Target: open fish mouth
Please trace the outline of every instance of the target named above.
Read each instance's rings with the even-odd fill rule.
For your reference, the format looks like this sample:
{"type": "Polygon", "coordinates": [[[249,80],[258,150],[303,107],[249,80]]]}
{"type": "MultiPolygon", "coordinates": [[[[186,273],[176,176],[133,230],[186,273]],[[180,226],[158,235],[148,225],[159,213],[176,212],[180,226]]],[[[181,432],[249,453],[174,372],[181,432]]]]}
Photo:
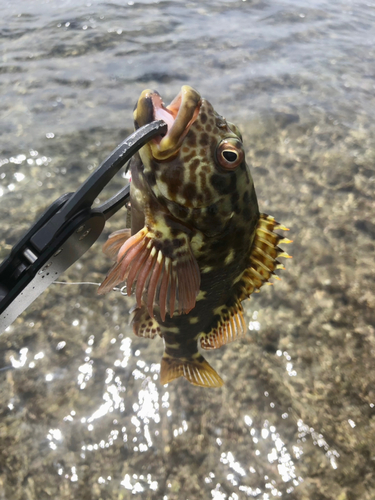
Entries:
{"type": "Polygon", "coordinates": [[[184,85],[179,93],[169,105],[165,106],[159,93],[148,89],[142,92],[135,109],[134,114],[135,126],[138,128],[155,120],[164,120],[168,126],[168,130],[166,135],[157,137],[150,141],[149,145],[151,149],[152,156],[158,160],[164,160],[172,156],[177,153],[183,141],[191,126],[198,116],[202,101],[200,94],[194,89],[188,85],[184,85]]]}

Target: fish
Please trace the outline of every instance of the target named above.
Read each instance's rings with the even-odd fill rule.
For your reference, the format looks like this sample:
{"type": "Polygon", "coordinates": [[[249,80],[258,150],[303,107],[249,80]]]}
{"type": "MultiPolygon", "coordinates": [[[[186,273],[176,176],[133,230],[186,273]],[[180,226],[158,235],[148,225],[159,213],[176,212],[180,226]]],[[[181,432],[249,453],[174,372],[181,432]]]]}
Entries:
{"type": "Polygon", "coordinates": [[[244,336],[247,330],[242,302],[268,282],[278,269],[285,269],[278,259],[291,257],[277,245],[292,242],[274,231],[287,229],[271,216],[260,213],[251,173],[245,159],[245,150],[239,128],[216,112],[211,104],[190,86],[184,85],[174,100],[167,107],[158,92],[148,89],[143,91],[134,109],[134,125],[136,129],[155,120],[164,120],[168,126],[167,133],[153,139],[140,149],[130,162],[131,182],[130,194],[131,212],[131,227],[112,233],[103,247],[103,252],[115,262],[98,290],[99,294],[107,293],[120,283],[125,282],[128,296],[134,292],[136,301],[132,322],[135,335],[152,339],[158,335],[165,341],[160,371],[160,383],[166,384],[182,376],[194,385],[204,387],[221,387],[224,381],[198,350],[214,350],[244,336]]]}

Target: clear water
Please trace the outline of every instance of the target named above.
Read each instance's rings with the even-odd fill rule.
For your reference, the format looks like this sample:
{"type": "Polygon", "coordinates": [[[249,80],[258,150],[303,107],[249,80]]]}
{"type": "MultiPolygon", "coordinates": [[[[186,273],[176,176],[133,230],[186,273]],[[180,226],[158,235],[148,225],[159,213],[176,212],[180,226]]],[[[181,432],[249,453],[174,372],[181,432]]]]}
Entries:
{"type": "MultiPolygon", "coordinates": [[[[0,373],[0,497],[7,499],[88,498],[197,499],[375,499],[374,459],[375,425],[375,302],[374,295],[375,207],[374,67],[375,3],[358,1],[164,1],[104,2],[15,0],[1,3],[0,130],[0,255],[2,259],[39,213],[62,193],[73,191],[132,129],[132,108],[142,89],[157,88],[167,103],[184,83],[196,87],[221,113],[241,127],[261,209],[291,228],[293,262],[289,261],[281,280],[246,302],[247,337],[206,356],[227,383],[222,390],[197,389],[181,379],[163,388],[157,380],[163,342],[137,339],[128,324],[131,300],[116,292],[98,299],[94,285],[52,285],[0,339],[1,366],[15,368],[0,373]]],[[[125,212],[121,211],[110,221],[101,239],[60,280],[101,282],[109,264],[99,248],[108,233],[124,226],[125,212]]],[[[102,201],[126,182],[120,174],[102,196],[102,201]]]]}

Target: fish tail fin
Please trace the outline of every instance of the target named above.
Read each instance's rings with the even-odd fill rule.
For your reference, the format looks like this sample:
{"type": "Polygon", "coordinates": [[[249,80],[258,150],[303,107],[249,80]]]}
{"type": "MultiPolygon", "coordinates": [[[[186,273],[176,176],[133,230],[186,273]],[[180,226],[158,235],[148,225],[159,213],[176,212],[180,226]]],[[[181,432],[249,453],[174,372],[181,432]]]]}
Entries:
{"type": "Polygon", "coordinates": [[[194,358],[186,359],[174,358],[165,353],[164,353],[161,364],[160,379],[162,385],[166,384],[181,376],[185,377],[188,381],[194,385],[202,387],[221,387],[224,383],[222,379],[203,357],[199,354],[194,358]]]}

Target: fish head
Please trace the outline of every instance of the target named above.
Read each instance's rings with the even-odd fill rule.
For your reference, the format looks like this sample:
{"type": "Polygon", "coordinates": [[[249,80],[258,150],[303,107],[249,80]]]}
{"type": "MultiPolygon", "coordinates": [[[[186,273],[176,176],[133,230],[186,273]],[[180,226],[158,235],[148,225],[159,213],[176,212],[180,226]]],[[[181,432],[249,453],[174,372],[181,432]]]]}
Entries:
{"type": "Polygon", "coordinates": [[[145,173],[150,187],[158,198],[168,202],[169,206],[174,204],[182,207],[180,213],[187,210],[194,211],[194,216],[198,223],[199,211],[213,210],[222,214],[222,220],[227,219],[233,215],[233,198],[237,198],[252,186],[252,180],[246,163],[241,134],[235,125],[227,121],[215,111],[212,105],[190,86],[185,85],[173,101],[166,107],[158,92],[150,90],[143,91],[134,110],[135,129],[156,120],[164,120],[169,127],[165,135],[154,138],[141,148],[140,155],[145,173]]]}

